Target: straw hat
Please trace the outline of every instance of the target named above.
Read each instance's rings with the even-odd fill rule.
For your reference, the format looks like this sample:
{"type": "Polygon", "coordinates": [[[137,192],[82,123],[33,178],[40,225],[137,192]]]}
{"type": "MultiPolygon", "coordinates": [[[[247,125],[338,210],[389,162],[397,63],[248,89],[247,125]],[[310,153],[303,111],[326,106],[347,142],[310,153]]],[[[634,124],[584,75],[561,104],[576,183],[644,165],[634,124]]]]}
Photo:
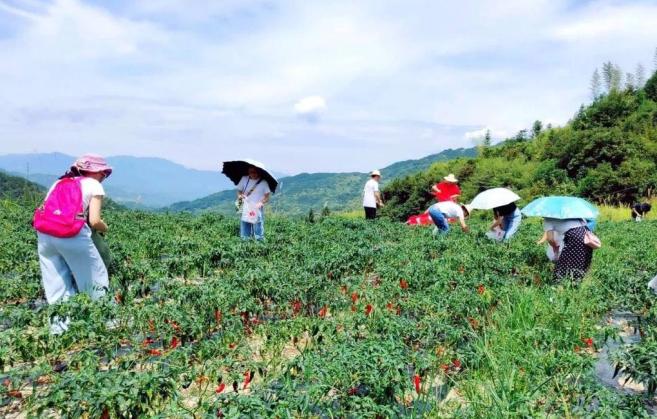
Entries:
{"type": "Polygon", "coordinates": [[[373,170],[370,174],[371,177],[375,176],[379,176],[379,177],[381,176],[381,172],[378,170],[373,170]]]}
{"type": "Polygon", "coordinates": [[[453,183],[457,183],[458,181],[458,179],[453,175],[455,174],[450,173],[449,175],[444,177],[443,179],[448,182],[453,183]]]}

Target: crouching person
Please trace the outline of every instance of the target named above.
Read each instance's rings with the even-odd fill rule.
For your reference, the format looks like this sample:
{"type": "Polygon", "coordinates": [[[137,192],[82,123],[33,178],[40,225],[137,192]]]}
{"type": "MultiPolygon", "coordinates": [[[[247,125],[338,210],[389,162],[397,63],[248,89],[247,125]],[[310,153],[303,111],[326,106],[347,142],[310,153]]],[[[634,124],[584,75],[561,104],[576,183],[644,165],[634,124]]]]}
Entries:
{"type": "Polygon", "coordinates": [[[448,219],[453,218],[457,219],[463,231],[468,232],[469,228],[464,220],[470,215],[471,209],[468,205],[463,205],[450,201],[445,201],[443,202],[439,202],[431,206],[428,211],[430,216],[436,227],[435,226],[437,232],[445,234],[449,231],[449,226],[448,219]]]}
{"type": "MultiPolygon", "coordinates": [[[[47,302],[52,305],[64,301],[79,292],[84,292],[94,300],[101,298],[108,290],[108,273],[107,268],[92,239],[92,229],[101,233],[107,231],[107,226],[101,216],[103,199],[105,192],[101,182],[113,172],[103,157],[91,154],[80,157],[62,177],[51,186],[42,205],[35,210],[33,223],[38,239],[38,252],[43,285],[47,302]]],[[[68,320],[53,318],[51,322],[51,334],[61,334],[68,328],[68,320]]]]}

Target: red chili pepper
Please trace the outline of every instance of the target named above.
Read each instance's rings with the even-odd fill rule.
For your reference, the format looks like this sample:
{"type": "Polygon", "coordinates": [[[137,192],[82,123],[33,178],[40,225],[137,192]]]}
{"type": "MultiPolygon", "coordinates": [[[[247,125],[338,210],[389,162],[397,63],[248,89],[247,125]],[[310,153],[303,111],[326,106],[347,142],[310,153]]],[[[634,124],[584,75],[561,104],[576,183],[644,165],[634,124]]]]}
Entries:
{"type": "Polygon", "coordinates": [[[302,305],[301,301],[297,299],[292,302],[292,306],[294,314],[298,314],[301,310],[302,309],[302,305]]]}
{"type": "Polygon", "coordinates": [[[455,368],[460,369],[462,364],[461,365],[461,361],[458,359],[453,359],[452,362],[452,364],[455,368]]]}
{"type": "Polygon", "coordinates": [[[359,297],[357,293],[355,292],[354,291],[351,295],[351,299],[354,304],[357,302],[359,297]]]}
{"type": "Polygon", "coordinates": [[[325,317],[327,313],[328,310],[326,305],[320,309],[318,314],[319,314],[320,317],[325,317]]]}
{"type": "Polygon", "coordinates": [[[421,391],[421,379],[419,375],[415,374],[413,378],[414,382],[415,389],[417,393],[420,393],[421,391]]]}
{"type": "Polygon", "coordinates": [[[582,338],[581,341],[585,344],[587,348],[592,348],[594,345],[593,339],[591,338],[582,338]]]}
{"type": "Polygon", "coordinates": [[[171,349],[174,349],[180,345],[180,343],[179,339],[175,336],[174,336],[171,341],[170,346],[171,349]]]}
{"type": "Polygon", "coordinates": [[[342,285],[340,288],[340,292],[344,295],[346,295],[348,290],[346,285],[342,285]]]}
{"type": "Polygon", "coordinates": [[[371,304],[367,304],[365,309],[365,313],[368,317],[370,315],[373,309],[373,306],[371,304]]]}
{"type": "Polygon", "coordinates": [[[118,291],[115,295],[115,300],[117,304],[121,304],[123,300],[123,297],[121,293],[119,292],[118,291]]]}
{"type": "Polygon", "coordinates": [[[574,348],[574,350],[577,354],[578,353],[582,350],[581,349],[577,344],[574,348]]]}
{"type": "Polygon", "coordinates": [[[244,382],[243,389],[246,389],[250,383],[251,381],[251,375],[250,371],[247,370],[244,375],[244,382]]]}
{"type": "Polygon", "coordinates": [[[441,370],[446,374],[448,374],[450,366],[446,364],[441,364],[443,365],[440,365],[441,370]]]}
{"type": "Polygon", "coordinates": [[[157,349],[151,349],[147,352],[151,355],[154,356],[158,356],[162,355],[162,354],[161,350],[157,349]]]}
{"type": "Polygon", "coordinates": [[[154,343],[154,341],[151,337],[146,337],[142,343],[142,346],[145,347],[149,346],[150,344],[154,343]]]}
{"type": "Polygon", "coordinates": [[[231,350],[236,348],[237,344],[235,343],[230,343],[228,346],[231,350]]]}
{"type": "Polygon", "coordinates": [[[480,284],[477,288],[477,293],[481,295],[485,293],[486,289],[484,285],[482,284],[480,284]]]}
{"type": "Polygon", "coordinates": [[[394,311],[394,304],[392,302],[388,302],[386,305],[386,309],[390,311],[394,311]]]}
{"type": "Polygon", "coordinates": [[[357,394],[358,390],[356,387],[353,387],[348,390],[348,395],[352,396],[357,394]]]}
{"type": "Polygon", "coordinates": [[[217,309],[216,311],[215,309],[214,316],[217,323],[221,323],[222,317],[222,311],[219,309],[217,309]]]}
{"type": "Polygon", "coordinates": [[[215,391],[216,394],[219,394],[223,392],[225,388],[225,384],[223,383],[222,383],[218,385],[215,391]]]}
{"type": "Polygon", "coordinates": [[[22,398],[22,394],[21,391],[17,390],[9,390],[7,393],[8,396],[14,398],[22,398]]]}
{"type": "Polygon", "coordinates": [[[358,311],[357,310],[356,306],[354,305],[351,306],[351,311],[354,312],[358,311]]]}
{"type": "Polygon", "coordinates": [[[400,288],[403,289],[408,289],[409,285],[407,281],[404,279],[400,279],[400,288]]]}

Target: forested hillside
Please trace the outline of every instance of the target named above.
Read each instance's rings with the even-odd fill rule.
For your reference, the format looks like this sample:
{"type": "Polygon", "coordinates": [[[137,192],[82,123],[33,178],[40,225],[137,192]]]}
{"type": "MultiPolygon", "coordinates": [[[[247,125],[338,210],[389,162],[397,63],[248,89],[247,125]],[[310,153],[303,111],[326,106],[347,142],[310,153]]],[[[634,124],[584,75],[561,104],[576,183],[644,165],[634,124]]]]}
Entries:
{"type": "Polygon", "coordinates": [[[32,182],[20,177],[10,175],[0,171],[0,199],[6,199],[21,200],[25,198],[31,199],[36,197],[40,197],[45,191],[45,188],[32,182]]]}
{"type": "MultiPolygon", "coordinates": [[[[288,214],[305,214],[311,209],[318,211],[326,206],[331,210],[346,210],[355,209],[360,206],[362,189],[368,177],[367,173],[352,172],[350,173],[304,173],[293,176],[284,177],[280,179],[280,188],[273,197],[270,207],[273,211],[288,214]]],[[[478,151],[474,148],[459,148],[446,150],[420,159],[401,161],[381,169],[384,185],[392,179],[426,170],[435,162],[464,157],[474,157],[478,151]]],[[[235,192],[231,190],[219,192],[197,200],[186,202],[181,202],[174,204],[167,209],[173,211],[196,211],[211,210],[223,213],[233,213],[234,209],[235,192]]]]}
{"type": "Polygon", "coordinates": [[[628,204],[653,195],[657,187],[657,73],[639,87],[629,83],[621,88],[612,71],[611,77],[605,77],[606,92],[599,94],[599,86],[593,86],[594,100],[587,106],[582,106],[570,122],[563,127],[544,129],[538,120],[529,134],[524,130],[495,147],[486,142],[480,147],[478,156],[437,163],[424,172],[391,182],[383,191],[388,204],[383,213],[401,220],[411,214],[423,211],[432,203],[433,197],[429,192],[433,182],[448,173],[454,173],[460,179],[464,201],[473,198],[478,192],[492,187],[505,186],[517,191],[526,201],[536,196],[552,194],[572,194],[586,197],[594,201],[618,204],[628,204]]]}

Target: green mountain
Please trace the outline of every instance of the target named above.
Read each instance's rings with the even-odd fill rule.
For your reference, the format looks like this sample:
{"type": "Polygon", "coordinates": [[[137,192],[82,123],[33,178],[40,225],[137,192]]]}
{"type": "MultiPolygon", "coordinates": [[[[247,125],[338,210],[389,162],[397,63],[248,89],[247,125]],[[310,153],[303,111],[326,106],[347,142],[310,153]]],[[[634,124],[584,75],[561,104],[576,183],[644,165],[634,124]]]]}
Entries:
{"type": "MultiPolygon", "coordinates": [[[[367,179],[367,173],[353,172],[349,173],[305,173],[281,178],[279,190],[273,196],[270,207],[273,211],[288,214],[306,214],[310,209],[319,210],[326,206],[333,211],[353,210],[360,207],[362,188],[367,179]]],[[[400,176],[405,176],[425,170],[433,164],[440,161],[463,157],[474,157],[477,152],[475,148],[460,148],[447,150],[416,160],[409,160],[398,162],[381,169],[383,185],[400,176]]],[[[228,214],[234,212],[235,191],[231,190],[217,193],[192,201],[176,203],[165,209],[172,211],[199,211],[210,210],[228,214]]]]}
{"type": "Polygon", "coordinates": [[[616,87],[597,97],[589,106],[583,106],[565,126],[543,130],[540,121],[535,122],[531,136],[524,131],[494,147],[482,147],[477,157],[435,163],[426,171],[391,181],[384,190],[384,196],[388,204],[382,212],[393,218],[403,220],[408,216],[425,210],[432,203],[433,197],[427,192],[430,186],[441,173],[453,172],[460,179],[463,199],[467,201],[483,190],[495,187],[507,187],[517,191],[525,203],[540,195],[576,195],[598,202],[628,204],[649,198],[657,189],[657,72],[639,89],[629,86],[623,89],[616,87]]]}
{"type": "MultiPolygon", "coordinates": [[[[112,156],[107,158],[110,165],[114,168],[114,172],[103,184],[109,197],[123,205],[135,208],[156,208],[169,205],[178,201],[200,198],[218,190],[228,189],[233,186],[228,179],[220,173],[219,164],[215,171],[194,170],[164,159],[128,156],[112,156]]],[[[0,169],[14,175],[26,177],[42,186],[49,187],[58,177],[62,175],[75,159],[75,157],[60,153],[33,153],[31,154],[20,154],[0,155],[0,169]]]]}
{"type": "Polygon", "coordinates": [[[0,199],[39,201],[45,192],[45,187],[29,181],[21,177],[13,176],[2,171],[0,171],[0,199]]]}

